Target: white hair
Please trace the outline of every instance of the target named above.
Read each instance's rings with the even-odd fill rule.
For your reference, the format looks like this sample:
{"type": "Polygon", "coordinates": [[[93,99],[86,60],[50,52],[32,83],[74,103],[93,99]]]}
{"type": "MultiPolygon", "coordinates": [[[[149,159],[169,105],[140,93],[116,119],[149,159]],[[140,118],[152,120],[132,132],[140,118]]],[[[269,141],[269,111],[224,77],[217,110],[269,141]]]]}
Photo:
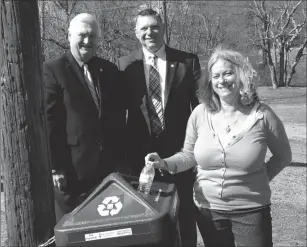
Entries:
{"type": "Polygon", "coordinates": [[[81,13],[77,15],[76,15],[70,22],[68,30],[69,32],[70,33],[79,28],[78,27],[78,26],[81,22],[86,23],[92,26],[97,28],[97,36],[100,37],[101,37],[101,30],[99,25],[96,19],[96,17],[88,13],[81,13]]]}

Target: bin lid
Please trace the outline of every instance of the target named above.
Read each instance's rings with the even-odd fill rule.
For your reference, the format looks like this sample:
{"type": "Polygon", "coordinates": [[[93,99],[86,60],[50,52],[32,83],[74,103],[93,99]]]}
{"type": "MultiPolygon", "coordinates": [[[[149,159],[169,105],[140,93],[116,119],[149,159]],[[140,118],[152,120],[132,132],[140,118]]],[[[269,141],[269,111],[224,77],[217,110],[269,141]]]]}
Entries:
{"type": "Polygon", "coordinates": [[[152,187],[152,192],[149,196],[135,190],[138,183],[138,178],[134,177],[125,176],[125,180],[120,173],[112,173],[102,181],[102,182],[86,199],[86,200],[70,213],[65,215],[58,223],[55,227],[55,231],[66,231],[67,229],[79,227],[85,228],[94,226],[92,224],[102,227],[108,227],[116,225],[128,225],[136,221],[150,221],[161,216],[170,210],[169,204],[175,205],[171,211],[177,211],[177,206],[178,202],[171,202],[170,199],[174,199],[177,200],[177,197],[166,196],[173,194],[175,190],[174,184],[154,183],[152,187]],[[161,191],[166,195],[163,199],[161,197],[161,191]]]}
{"type": "Polygon", "coordinates": [[[149,195],[144,194],[136,191],[138,184],[138,177],[127,176],[116,173],[111,173],[77,208],[70,213],[65,215],[57,224],[54,229],[56,245],[61,246],[134,246],[142,244],[146,244],[162,243],[168,238],[172,238],[172,229],[175,229],[176,218],[179,204],[176,189],[174,184],[154,181],[149,195]]]}

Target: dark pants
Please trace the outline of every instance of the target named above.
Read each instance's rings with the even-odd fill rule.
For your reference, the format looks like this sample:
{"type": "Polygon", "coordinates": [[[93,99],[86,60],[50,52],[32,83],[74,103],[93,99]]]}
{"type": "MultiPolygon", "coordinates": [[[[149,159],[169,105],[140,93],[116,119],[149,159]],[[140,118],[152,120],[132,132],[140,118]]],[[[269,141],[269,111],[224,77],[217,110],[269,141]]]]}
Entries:
{"type": "MultiPolygon", "coordinates": [[[[197,243],[196,211],[198,210],[195,205],[193,199],[193,187],[195,180],[195,173],[191,168],[190,170],[178,173],[179,174],[172,175],[164,171],[162,177],[160,172],[156,169],[155,176],[155,181],[158,181],[171,183],[175,183],[178,194],[179,200],[179,210],[178,214],[179,226],[181,238],[181,242],[183,247],[196,247],[197,243]]],[[[130,166],[130,168],[137,167],[133,170],[120,170],[121,173],[138,177],[141,169],[136,166],[130,166]]],[[[136,164],[141,164],[141,162],[136,162],[136,164]]]]}
{"type": "Polygon", "coordinates": [[[81,189],[76,189],[69,191],[62,191],[56,187],[54,187],[55,206],[56,222],[57,222],[66,214],[72,211],[73,210],[86,199],[87,196],[91,194],[91,193],[99,184],[98,180],[96,183],[89,183],[86,185],[81,189]]]}
{"type": "Polygon", "coordinates": [[[196,215],[196,211],[198,210],[195,205],[193,199],[193,187],[195,179],[195,173],[191,168],[190,170],[173,175],[171,175],[168,173],[164,172],[164,176],[161,176],[160,171],[156,170],[155,180],[165,181],[175,183],[178,194],[179,200],[179,210],[178,214],[179,226],[181,238],[181,242],[183,247],[196,247],[197,243],[197,238],[196,215]]]}
{"type": "Polygon", "coordinates": [[[226,211],[203,209],[197,210],[197,224],[205,245],[207,247],[218,247],[223,246],[227,247],[242,246],[246,247],[246,246],[269,247],[273,246],[272,239],[272,223],[270,206],[265,206],[263,207],[246,209],[242,210],[226,211]]]}
{"type": "MultiPolygon", "coordinates": [[[[155,180],[165,182],[171,183],[175,183],[178,194],[180,204],[179,209],[178,215],[180,232],[181,236],[181,242],[183,247],[196,247],[197,243],[197,231],[195,215],[196,207],[193,200],[193,188],[195,180],[196,172],[193,171],[193,169],[189,169],[189,170],[172,175],[168,172],[164,171],[162,177],[160,172],[156,169],[155,176],[155,180]]],[[[142,169],[145,164],[145,160],[144,159],[147,153],[142,154],[138,153],[134,154],[130,154],[134,152],[127,152],[127,163],[126,168],[119,171],[124,174],[135,176],[139,176],[142,169]]],[[[152,147],[148,149],[148,153],[153,152],[157,152],[161,158],[165,158],[170,156],[176,153],[170,151],[164,146],[164,142],[152,136],[150,146],[152,147]]]]}
{"type": "MultiPolygon", "coordinates": [[[[178,217],[179,221],[179,226],[181,238],[181,243],[183,247],[196,247],[197,243],[197,233],[196,220],[195,215],[196,207],[193,200],[193,188],[195,180],[196,173],[193,169],[189,169],[189,170],[172,175],[168,172],[164,172],[164,176],[162,178],[160,172],[156,171],[155,179],[159,180],[160,179],[168,182],[175,183],[178,194],[180,204],[179,207],[178,217]]],[[[151,139],[152,148],[152,152],[157,152],[161,158],[165,158],[171,156],[177,152],[170,152],[166,146],[165,148],[163,139],[155,138],[153,135],[151,139]]]]}
{"type": "Polygon", "coordinates": [[[56,223],[66,214],[73,210],[87,198],[91,193],[103,180],[106,177],[111,173],[115,171],[117,164],[112,158],[111,154],[106,152],[106,153],[100,156],[99,165],[96,172],[90,176],[81,180],[78,180],[74,171],[69,172],[66,174],[67,182],[67,188],[61,190],[54,186],[55,207],[56,219],[56,223]]]}

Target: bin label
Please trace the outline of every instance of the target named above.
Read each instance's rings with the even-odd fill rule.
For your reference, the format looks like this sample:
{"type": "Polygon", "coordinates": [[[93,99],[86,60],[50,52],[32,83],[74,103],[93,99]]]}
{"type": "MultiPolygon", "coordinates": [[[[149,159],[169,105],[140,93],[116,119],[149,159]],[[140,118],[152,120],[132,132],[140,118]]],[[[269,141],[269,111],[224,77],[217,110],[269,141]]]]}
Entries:
{"type": "Polygon", "coordinates": [[[119,237],[132,235],[132,229],[130,228],[125,228],[123,229],[114,230],[108,231],[100,232],[85,234],[85,241],[90,241],[102,239],[113,238],[119,237]]]}
{"type": "Polygon", "coordinates": [[[112,216],[117,215],[120,211],[122,209],[123,205],[118,196],[109,196],[104,199],[101,204],[98,205],[97,210],[101,217],[102,216],[112,216]]]}

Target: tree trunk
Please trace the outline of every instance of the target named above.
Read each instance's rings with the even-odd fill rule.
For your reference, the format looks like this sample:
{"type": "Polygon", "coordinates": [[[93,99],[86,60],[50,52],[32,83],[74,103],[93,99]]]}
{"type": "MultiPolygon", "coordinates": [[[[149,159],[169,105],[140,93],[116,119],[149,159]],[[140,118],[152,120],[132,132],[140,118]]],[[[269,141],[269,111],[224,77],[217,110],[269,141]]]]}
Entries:
{"type": "MultiPolygon", "coordinates": [[[[40,31],[41,29],[41,37],[42,35],[41,39],[44,43],[45,39],[45,32],[46,34],[45,27],[45,1],[41,1],[41,21],[40,23],[41,27],[40,31]]],[[[45,49],[44,44],[45,43],[41,44],[42,50],[43,51],[41,51],[44,57],[45,57],[46,53],[45,55],[45,49]]]]}
{"type": "MultiPolygon", "coordinates": [[[[280,86],[284,86],[284,70],[285,62],[284,64],[285,51],[284,53],[285,49],[284,44],[282,43],[279,51],[279,62],[280,60],[279,65],[279,81],[278,85],[280,86]]],[[[280,41],[282,42],[284,41],[280,41]]]]}
{"type": "Polygon", "coordinates": [[[287,87],[288,86],[286,82],[287,82],[288,72],[289,55],[290,52],[288,47],[284,50],[286,51],[285,58],[284,74],[284,85],[287,87]]]}
{"type": "Polygon", "coordinates": [[[166,0],[163,0],[162,3],[163,19],[164,19],[165,27],[164,37],[165,43],[167,46],[169,43],[168,30],[168,26],[167,13],[166,0]]]}
{"type": "Polygon", "coordinates": [[[262,64],[262,68],[265,68],[268,62],[267,63],[267,58],[265,54],[266,52],[262,47],[262,62],[263,60],[262,64]]]}
{"type": "Polygon", "coordinates": [[[267,42],[263,37],[263,35],[261,31],[261,28],[257,26],[258,27],[256,27],[258,31],[259,37],[261,37],[261,41],[262,45],[261,43],[262,57],[262,68],[265,68],[268,63],[268,59],[266,54],[267,52],[265,48],[266,47],[267,47],[266,41],[267,42]]]}
{"type": "Polygon", "coordinates": [[[53,234],[53,228],[55,223],[54,204],[47,137],[46,132],[45,111],[43,102],[44,92],[42,80],[42,71],[41,64],[42,60],[40,36],[37,1],[0,0],[0,62],[1,107],[0,116],[0,123],[1,137],[0,144],[1,152],[0,152],[4,177],[4,187],[7,231],[7,246],[37,246],[47,241],[53,234]]]}
{"type": "Polygon", "coordinates": [[[277,54],[276,56],[277,52],[276,45],[273,41],[273,46],[272,44],[274,53],[274,58],[273,63],[276,64],[277,64],[277,54]]]}
{"type": "Polygon", "coordinates": [[[271,43],[268,39],[266,42],[267,46],[267,60],[270,71],[271,80],[273,89],[279,88],[278,87],[276,71],[276,67],[272,59],[271,50],[271,43]]]}
{"type": "Polygon", "coordinates": [[[302,56],[304,55],[303,52],[307,44],[307,40],[305,40],[303,44],[299,47],[293,63],[291,64],[290,73],[289,72],[286,80],[286,86],[289,86],[291,82],[291,80],[296,71],[295,70],[296,67],[302,56]]]}
{"type": "Polygon", "coordinates": [[[270,75],[271,77],[272,85],[273,89],[277,89],[278,87],[277,81],[276,70],[275,66],[273,65],[269,62],[270,75]]]}

